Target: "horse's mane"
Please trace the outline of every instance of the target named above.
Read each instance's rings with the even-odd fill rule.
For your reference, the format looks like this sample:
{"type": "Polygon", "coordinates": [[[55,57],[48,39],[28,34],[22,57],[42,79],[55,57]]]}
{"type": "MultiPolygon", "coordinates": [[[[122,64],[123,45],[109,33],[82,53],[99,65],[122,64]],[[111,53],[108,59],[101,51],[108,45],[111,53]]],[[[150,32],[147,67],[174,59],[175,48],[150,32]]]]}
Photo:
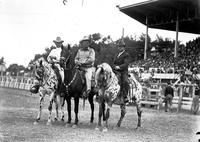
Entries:
{"type": "Polygon", "coordinates": [[[106,75],[108,80],[107,81],[106,83],[109,84],[110,80],[110,79],[114,77],[114,71],[113,73],[112,69],[110,65],[106,63],[101,63],[103,64],[98,65],[97,70],[95,74],[95,78],[96,84],[99,80],[100,74],[106,75]]]}
{"type": "Polygon", "coordinates": [[[69,55],[66,55],[68,52],[70,55],[70,56],[69,61],[69,65],[70,63],[71,67],[74,67],[75,65],[75,61],[74,60],[76,55],[76,51],[75,53],[74,48],[71,48],[69,44],[68,46],[64,46],[62,47],[61,56],[65,57],[66,59],[67,57],[68,56],[69,56],[69,55]]]}

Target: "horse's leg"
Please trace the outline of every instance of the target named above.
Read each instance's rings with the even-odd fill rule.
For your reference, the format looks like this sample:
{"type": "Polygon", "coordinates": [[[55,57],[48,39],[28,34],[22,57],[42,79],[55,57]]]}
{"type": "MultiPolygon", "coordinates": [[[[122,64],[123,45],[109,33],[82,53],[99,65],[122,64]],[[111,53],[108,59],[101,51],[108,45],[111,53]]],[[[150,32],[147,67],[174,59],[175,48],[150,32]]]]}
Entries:
{"type": "Polygon", "coordinates": [[[52,92],[50,95],[49,108],[48,106],[49,114],[47,124],[47,125],[51,125],[51,121],[52,107],[53,102],[55,95],[54,97],[55,93],[56,92],[52,92]]]}
{"type": "Polygon", "coordinates": [[[126,112],[126,108],[125,104],[121,104],[123,105],[120,105],[121,113],[120,118],[117,124],[117,127],[120,127],[121,125],[121,123],[123,119],[125,116],[126,112]]]}
{"type": "Polygon", "coordinates": [[[141,127],[141,118],[142,114],[141,103],[140,101],[136,101],[136,106],[138,118],[137,128],[140,127],[141,127]]]}
{"type": "Polygon", "coordinates": [[[166,97],[165,100],[166,98],[165,103],[165,112],[169,111],[168,110],[168,101],[166,97]]]}
{"type": "Polygon", "coordinates": [[[61,121],[64,121],[64,107],[65,101],[65,97],[60,97],[60,101],[61,109],[61,121]]]}
{"type": "Polygon", "coordinates": [[[36,125],[39,121],[41,117],[42,109],[43,104],[44,100],[44,96],[46,95],[43,95],[40,91],[39,95],[40,93],[39,105],[39,109],[37,117],[34,123],[36,125]]]}
{"type": "Polygon", "coordinates": [[[90,104],[91,110],[91,114],[90,123],[93,123],[94,117],[94,107],[93,96],[95,96],[91,93],[90,92],[88,99],[88,100],[90,104]]]}
{"type": "Polygon", "coordinates": [[[101,118],[103,114],[103,110],[104,112],[105,111],[105,107],[104,106],[104,111],[102,105],[103,103],[99,103],[99,109],[98,120],[97,125],[95,129],[95,130],[99,130],[99,127],[101,127],[101,118]]]}
{"type": "Polygon", "coordinates": [[[100,105],[102,105],[102,109],[103,121],[107,120],[106,119],[105,111],[106,107],[105,106],[105,102],[101,102],[103,103],[100,105]]]}
{"type": "Polygon", "coordinates": [[[53,120],[58,121],[59,117],[59,113],[58,110],[60,103],[60,95],[56,94],[53,100],[55,102],[55,106],[56,112],[55,119],[53,120]]]}
{"type": "Polygon", "coordinates": [[[104,125],[103,132],[107,132],[108,130],[108,120],[110,116],[110,108],[111,108],[108,104],[107,107],[105,117],[104,125]]]}
{"type": "Polygon", "coordinates": [[[67,123],[70,124],[71,122],[71,97],[66,97],[67,103],[68,116],[68,120],[67,123]]]}
{"type": "Polygon", "coordinates": [[[74,101],[75,107],[74,106],[75,117],[75,121],[73,127],[74,128],[76,128],[78,124],[78,116],[79,102],[79,97],[74,97],[74,101]]]}

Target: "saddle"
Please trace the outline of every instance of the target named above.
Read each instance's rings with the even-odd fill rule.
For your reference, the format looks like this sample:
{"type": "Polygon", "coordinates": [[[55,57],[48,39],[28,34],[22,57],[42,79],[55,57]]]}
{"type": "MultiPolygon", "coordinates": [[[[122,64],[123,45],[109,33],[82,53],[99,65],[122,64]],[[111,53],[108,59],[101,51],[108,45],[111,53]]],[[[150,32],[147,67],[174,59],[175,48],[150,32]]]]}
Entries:
{"type": "Polygon", "coordinates": [[[117,71],[114,70],[114,72],[118,80],[118,84],[121,84],[121,74],[117,71]]]}
{"type": "MultiPolygon", "coordinates": [[[[80,74],[83,85],[84,83],[84,88],[82,92],[82,96],[83,98],[87,98],[89,94],[88,93],[87,91],[86,93],[86,88],[87,88],[86,84],[85,71],[82,67],[79,67],[77,68],[80,74]]],[[[91,81],[91,87],[92,89],[95,85],[95,73],[93,73],[91,81]]]]}
{"type": "MultiPolygon", "coordinates": [[[[81,77],[82,82],[85,86],[86,84],[85,71],[82,67],[79,67],[77,68],[81,76],[81,77]]],[[[95,85],[95,73],[93,73],[91,81],[91,87],[94,87],[95,85]]]]}

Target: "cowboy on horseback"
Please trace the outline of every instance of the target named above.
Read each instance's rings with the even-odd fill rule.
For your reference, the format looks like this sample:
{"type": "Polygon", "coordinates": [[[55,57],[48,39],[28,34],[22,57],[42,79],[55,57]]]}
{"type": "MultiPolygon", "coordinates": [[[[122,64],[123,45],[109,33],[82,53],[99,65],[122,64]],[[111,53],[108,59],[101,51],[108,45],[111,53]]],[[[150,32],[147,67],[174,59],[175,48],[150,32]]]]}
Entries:
{"type": "Polygon", "coordinates": [[[95,71],[94,65],[95,59],[95,53],[94,49],[90,47],[91,40],[90,37],[83,37],[85,38],[80,41],[81,48],[78,51],[75,58],[75,64],[84,72],[84,76],[86,80],[86,96],[88,96],[88,94],[89,94],[91,90],[91,86],[92,76],[95,71]]]}
{"type": "MultiPolygon", "coordinates": [[[[54,49],[52,49],[47,58],[47,60],[51,65],[52,63],[52,68],[53,68],[57,76],[60,83],[59,82],[59,86],[63,81],[64,83],[64,70],[61,68],[60,63],[60,56],[63,46],[64,48],[63,43],[64,41],[60,39],[62,38],[58,37],[57,36],[56,40],[53,40],[54,44],[55,42],[56,48],[54,49]]],[[[59,87],[58,91],[60,89],[59,87]]]]}
{"type": "Polygon", "coordinates": [[[123,40],[124,39],[121,39],[118,44],[119,53],[117,55],[114,60],[114,71],[119,77],[121,89],[120,94],[122,98],[123,96],[124,102],[125,103],[129,102],[128,101],[128,98],[127,98],[129,86],[128,79],[128,70],[129,58],[129,54],[125,49],[125,44],[123,40]]]}

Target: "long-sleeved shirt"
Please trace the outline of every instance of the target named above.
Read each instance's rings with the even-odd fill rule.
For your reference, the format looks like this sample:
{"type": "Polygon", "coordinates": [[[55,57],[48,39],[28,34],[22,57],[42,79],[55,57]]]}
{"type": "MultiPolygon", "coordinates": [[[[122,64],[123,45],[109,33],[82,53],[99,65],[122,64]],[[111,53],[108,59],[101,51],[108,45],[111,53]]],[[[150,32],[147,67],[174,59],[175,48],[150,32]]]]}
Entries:
{"type": "Polygon", "coordinates": [[[51,63],[51,62],[55,62],[56,59],[57,63],[60,59],[60,55],[62,50],[61,48],[55,48],[57,49],[52,49],[47,58],[47,61],[51,63]],[[53,60],[52,61],[52,59],[53,59],[53,60]]]}
{"type": "Polygon", "coordinates": [[[75,58],[75,62],[76,64],[81,63],[83,66],[88,67],[93,66],[95,61],[95,53],[94,49],[93,49],[89,47],[88,48],[87,50],[83,49],[79,49],[75,58]]]}

